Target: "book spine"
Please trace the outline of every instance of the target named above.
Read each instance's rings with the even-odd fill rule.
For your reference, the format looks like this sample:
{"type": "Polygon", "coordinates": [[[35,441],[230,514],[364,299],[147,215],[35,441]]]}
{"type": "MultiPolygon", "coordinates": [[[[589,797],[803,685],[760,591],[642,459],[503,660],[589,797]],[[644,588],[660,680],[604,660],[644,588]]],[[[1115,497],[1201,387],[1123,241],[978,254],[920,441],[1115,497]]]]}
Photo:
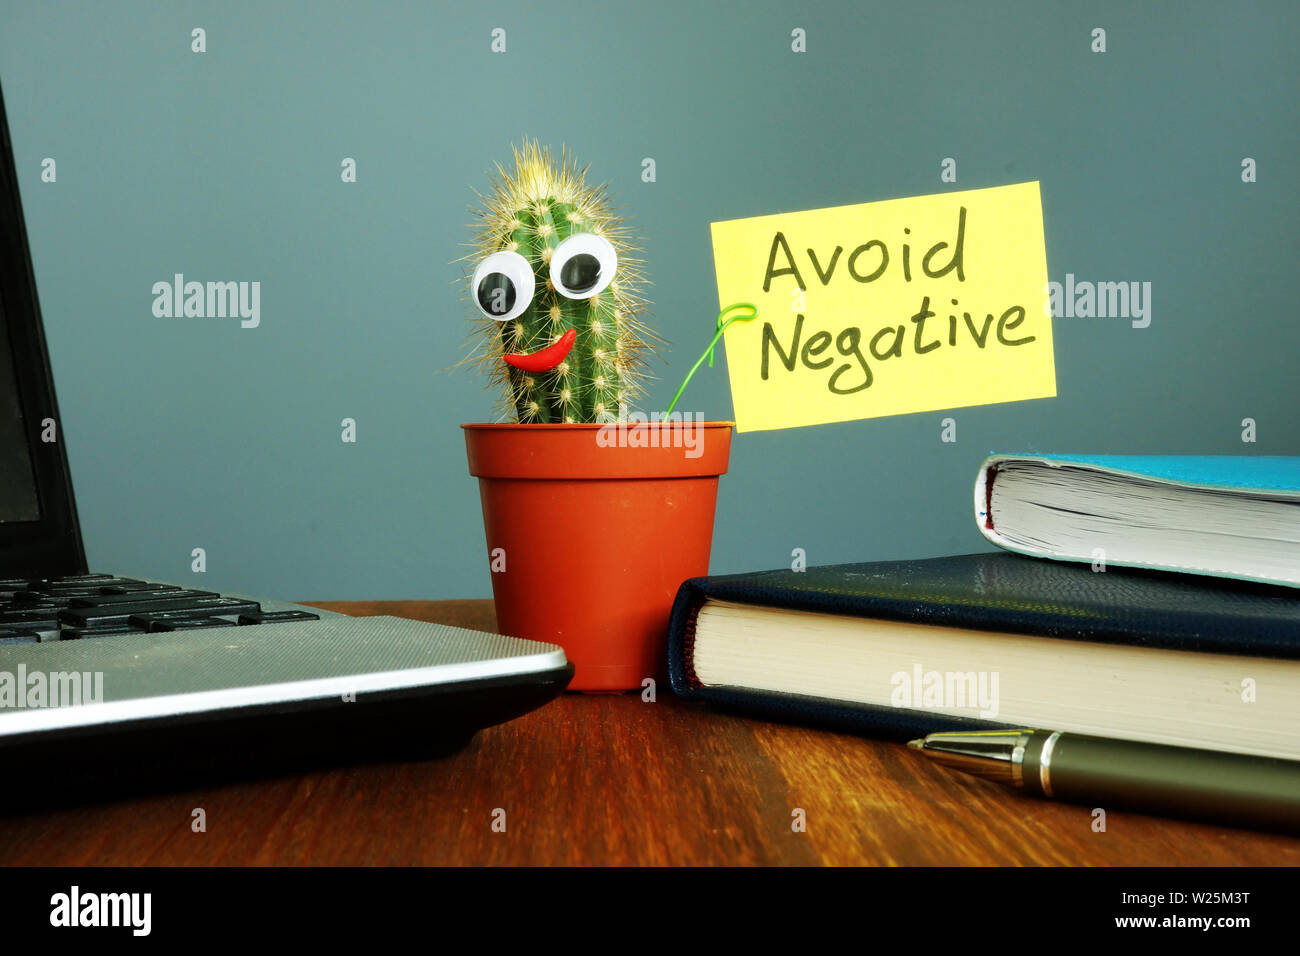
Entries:
{"type": "Polygon", "coordinates": [[[981,464],[975,480],[974,493],[974,503],[977,525],[986,538],[996,543],[993,534],[994,529],[991,508],[992,491],[997,469],[997,459],[991,456],[981,464]]]}
{"type": "Polygon", "coordinates": [[[707,579],[689,579],[680,587],[670,616],[668,639],[668,659],[670,683],[674,692],[683,697],[695,696],[702,685],[694,671],[693,658],[696,624],[699,611],[706,599],[707,579]]]}

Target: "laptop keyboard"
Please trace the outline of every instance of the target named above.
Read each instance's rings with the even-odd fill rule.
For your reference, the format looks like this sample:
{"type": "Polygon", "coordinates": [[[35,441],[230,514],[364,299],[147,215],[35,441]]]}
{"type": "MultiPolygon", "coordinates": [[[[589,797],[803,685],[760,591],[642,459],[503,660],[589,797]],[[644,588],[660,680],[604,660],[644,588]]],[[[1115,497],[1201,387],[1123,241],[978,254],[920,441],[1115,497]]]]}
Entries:
{"type": "Polygon", "coordinates": [[[90,574],[64,577],[0,579],[0,646],[33,643],[40,641],[88,639],[100,636],[314,620],[320,620],[317,614],[299,610],[264,612],[258,602],[223,595],[219,593],[104,574],[90,574]]]}

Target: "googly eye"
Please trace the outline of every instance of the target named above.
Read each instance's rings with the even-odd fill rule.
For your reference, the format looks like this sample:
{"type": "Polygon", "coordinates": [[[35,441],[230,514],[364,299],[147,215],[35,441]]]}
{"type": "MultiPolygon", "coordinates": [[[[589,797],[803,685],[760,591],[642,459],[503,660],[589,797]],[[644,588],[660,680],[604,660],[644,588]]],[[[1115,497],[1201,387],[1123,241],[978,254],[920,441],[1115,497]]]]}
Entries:
{"type": "Polygon", "coordinates": [[[500,251],[490,255],[479,264],[474,273],[472,286],[477,306],[485,317],[502,322],[516,318],[524,312],[532,300],[535,289],[535,278],[532,268],[523,256],[513,251],[500,251]]]}
{"type": "Polygon", "coordinates": [[[559,244],[552,255],[550,266],[551,282],[558,291],[567,298],[587,298],[597,295],[605,289],[612,280],[617,266],[617,255],[611,243],[602,237],[589,233],[578,233],[570,236],[559,244]]]}

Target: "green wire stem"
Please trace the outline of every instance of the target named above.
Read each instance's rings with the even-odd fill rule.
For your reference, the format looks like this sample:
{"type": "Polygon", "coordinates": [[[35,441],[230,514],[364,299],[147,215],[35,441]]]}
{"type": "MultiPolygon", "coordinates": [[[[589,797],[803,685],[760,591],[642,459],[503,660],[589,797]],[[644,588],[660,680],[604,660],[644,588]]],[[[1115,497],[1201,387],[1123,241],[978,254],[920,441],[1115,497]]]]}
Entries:
{"type": "Polygon", "coordinates": [[[715,346],[729,325],[737,321],[748,321],[757,317],[758,313],[756,306],[751,303],[734,303],[725,308],[718,314],[715,333],[708,347],[691,368],[667,408],[665,415],[671,413],[693,376],[700,366],[707,358],[709,366],[713,367],[715,346]],[[748,314],[738,314],[724,320],[727,313],[748,308],[748,314]]]}

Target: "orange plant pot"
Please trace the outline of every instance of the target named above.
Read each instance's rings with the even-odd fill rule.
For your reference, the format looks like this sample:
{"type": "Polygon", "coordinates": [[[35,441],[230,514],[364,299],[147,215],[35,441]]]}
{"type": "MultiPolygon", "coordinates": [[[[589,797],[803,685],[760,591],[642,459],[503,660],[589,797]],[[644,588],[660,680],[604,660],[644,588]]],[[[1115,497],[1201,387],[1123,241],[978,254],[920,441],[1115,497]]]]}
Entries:
{"type": "Polygon", "coordinates": [[[682,581],[708,573],[718,482],[728,465],[732,422],[565,425],[464,424],[470,474],[478,478],[499,630],[504,634],[560,644],[576,669],[569,690],[613,692],[642,688],[644,679],[664,677],[669,611],[682,581]]]}

